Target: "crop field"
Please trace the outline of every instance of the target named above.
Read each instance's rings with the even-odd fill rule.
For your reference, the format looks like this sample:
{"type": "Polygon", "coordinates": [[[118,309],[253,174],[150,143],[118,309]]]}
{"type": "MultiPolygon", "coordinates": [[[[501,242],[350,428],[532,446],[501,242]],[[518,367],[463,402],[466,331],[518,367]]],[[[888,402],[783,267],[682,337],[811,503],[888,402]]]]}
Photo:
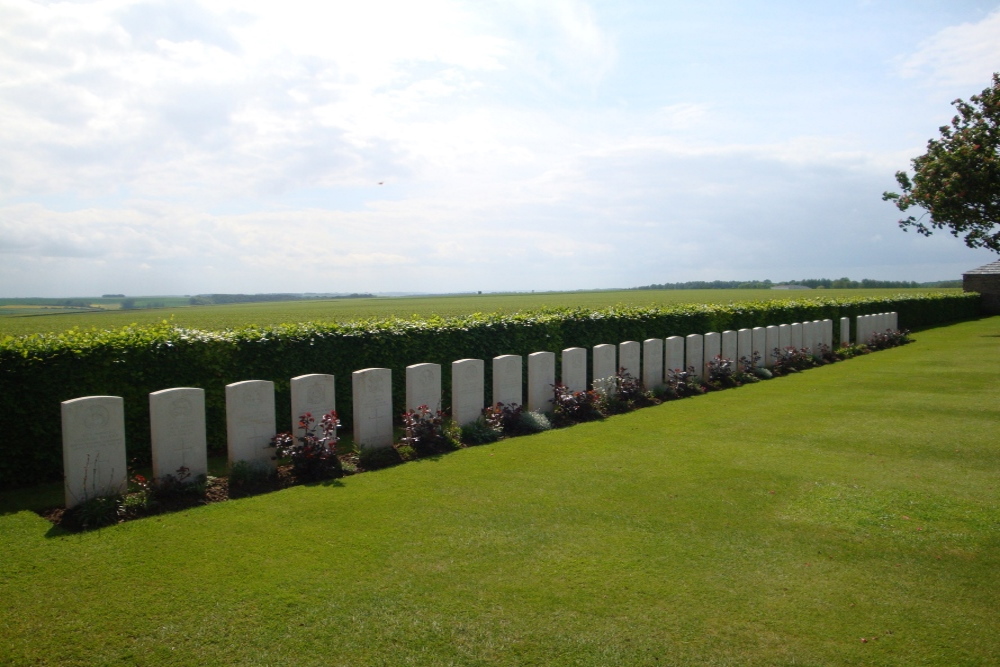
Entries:
{"type": "MultiPolygon", "coordinates": [[[[16,335],[59,332],[76,327],[83,329],[114,329],[131,324],[153,324],[168,320],[182,327],[211,330],[303,322],[342,322],[364,319],[451,317],[477,313],[507,313],[553,308],[603,308],[617,305],[652,306],[685,303],[728,303],[760,300],[824,298],[859,296],[869,297],[932,292],[961,292],[957,289],[846,289],[838,290],[640,290],[535,293],[313,300],[203,306],[173,306],[160,308],[95,312],[64,312],[56,310],[25,311],[31,304],[3,305],[14,300],[0,301],[0,334],[16,335]]],[[[137,298],[138,305],[147,299],[137,298]]],[[[164,298],[151,296],[150,301],[164,298]]]]}

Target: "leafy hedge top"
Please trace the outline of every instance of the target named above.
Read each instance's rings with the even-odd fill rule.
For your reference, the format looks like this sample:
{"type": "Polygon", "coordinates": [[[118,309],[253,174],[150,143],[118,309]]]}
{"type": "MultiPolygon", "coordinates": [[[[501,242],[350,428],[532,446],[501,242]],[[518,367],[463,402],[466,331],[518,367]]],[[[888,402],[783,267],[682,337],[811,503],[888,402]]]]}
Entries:
{"type": "MultiPolygon", "coordinates": [[[[306,322],[267,327],[252,325],[215,331],[179,327],[166,320],[157,325],[132,325],[110,330],[74,328],[60,333],[43,333],[0,337],[0,369],[6,359],[17,358],[41,361],[66,355],[85,355],[97,350],[121,350],[124,354],[139,347],[158,349],[213,343],[233,345],[261,343],[279,339],[290,342],[313,341],[333,336],[342,337],[407,335],[415,331],[471,331],[477,329],[501,329],[535,324],[632,320],[657,320],[667,316],[701,316],[710,319],[739,320],[741,315],[771,314],[863,306],[867,313],[876,312],[878,305],[895,306],[901,301],[932,302],[947,299],[976,300],[978,295],[930,292],[913,295],[907,294],[891,297],[851,297],[745,301],[726,304],[681,304],[665,306],[639,306],[617,305],[601,309],[571,308],[551,308],[515,313],[475,313],[463,316],[445,318],[434,316],[420,319],[380,318],[359,320],[343,323],[306,322]]],[[[751,326],[766,326],[762,321],[751,326]]]]}

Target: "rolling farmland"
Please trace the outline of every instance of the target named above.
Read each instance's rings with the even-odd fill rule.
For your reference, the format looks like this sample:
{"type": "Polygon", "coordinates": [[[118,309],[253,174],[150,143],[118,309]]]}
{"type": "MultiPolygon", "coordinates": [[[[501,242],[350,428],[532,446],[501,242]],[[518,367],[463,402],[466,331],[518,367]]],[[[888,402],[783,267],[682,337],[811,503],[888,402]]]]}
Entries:
{"type": "Polygon", "coordinates": [[[77,327],[84,329],[114,329],[133,324],[154,324],[166,320],[187,328],[218,330],[251,326],[268,326],[298,322],[340,322],[366,319],[451,317],[479,312],[513,312],[565,307],[602,308],[618,305],[637,306],[652,306],[682,303],[727,303],[759,300],[824,298],[859,296],[869,297],[928,292],[960,292],[956,289],[909,289],[783,290],[638,290],[499,294],[411,297],[390,297],[289,301],[203,306],[173,306],[160,308],[90,312],[63,312],[56,310],[27,311],[23,305],[16,309],[0,307],[0,334],[17,335],[58,332],[77,327]]]}

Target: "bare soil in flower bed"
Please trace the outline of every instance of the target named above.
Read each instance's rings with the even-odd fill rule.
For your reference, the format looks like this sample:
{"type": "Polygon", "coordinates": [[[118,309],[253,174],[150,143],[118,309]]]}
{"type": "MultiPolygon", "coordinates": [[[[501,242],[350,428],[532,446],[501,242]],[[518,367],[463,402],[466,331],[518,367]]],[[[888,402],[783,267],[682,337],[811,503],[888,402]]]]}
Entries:
{"type": "MultiPolygon", "coordinates": [[[[62,507],[49,507],[38,512],[41,517],[70,532],[80,532],[152,516],[186,510],[191,508],[229,500],[264,494],[302,484],[293,473],[291,465],[279,465],[273,477],[255,482],[231,486],[228,477],[208,477],[203,493],[191,492],[179,492],[167,494],[155,494],[152,500],[145,503],[127,502],[131,498],[140,497],[142,492],[135,492],[124,495],[119,502],[117,511],[95,524],[82,505],[69,509],[62,507]]],[[[364,471],[356,454],[349,454],[340,456],[346,476],[364,471]]]]}

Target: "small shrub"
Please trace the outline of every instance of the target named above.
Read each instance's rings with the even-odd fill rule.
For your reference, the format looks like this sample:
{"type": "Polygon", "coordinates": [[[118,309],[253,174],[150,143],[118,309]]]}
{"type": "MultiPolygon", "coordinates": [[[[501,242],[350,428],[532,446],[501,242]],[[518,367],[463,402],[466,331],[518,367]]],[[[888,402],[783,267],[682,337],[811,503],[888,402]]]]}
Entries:
{"type": "Polygon", "coordinates": [[[816,350],[817,356],[821,362],[826,364],[833,363],[840,360],[830,347],[824,343],[817,344],[816,350]]]}
{"type": "Polygon", "coordinates": [[[75,521],[81,529],[88,530],[103,527],[117,523],[123,510],[123,495],[111,495],[109,496],[99,496],[91,498],[82,503],[71,510],[75,516],[75,521]]]}
{"type": "Polygon", "coordinates": [[[535,411],[523,411],[520,415],[520,432],[527,434],[537,433],[553,429],[552,424],[547,416],[543,413],[535,411]]]}
{"type": "Polygon", "coordinates": [[[489,406],[484,409],[483,415],[487,424],[495,431],[505,436],[514,436],[520,434],[521,422],[520,417],[524,407],[515,403],[507,404],[499,402],[492,406],[489,406]]]}
{"type": "Polygon", "coordinates": [[[739,375],[736,371],[737,366],[732,360],[725,358],[720,355],[716,355],[713,359],[708,362],[708,377],[705,383],[709,388],[718,390],[740,386],[741,383],[739,375]]]}
{"type": "Polygon", "coordinates": [[[844,360],[870,353],[870,350],[864,345],[850,344],[841,347],[831,353],[839,360],[844,360]]]}
{"type": "Polygon", "coordinates": [[[574,392],[561,383],[556,383],[553,387],[553,420],[557,426],[566,426],[577,423],[602,419],[603,415],[600,409],[601,395],[594,390],[574,392]]]}
{"type": "Polygon", "coordinates": [[[643,390],[640,380],[634,377],[623,368],[619,368],[615,375],[607,378],[595,379],[594,383],[599,399],[599,411],[605,415],[620,414],[633,410],[648,399],[643,390]]]}
{"type": "Polygon", "coordinates": [[[771,368],[772,374],[782,375],[807,369],[815,366],[815,362],[812,356],[806,348],[797,348],[790,346],[783,348],[774,348],[774,355],[775,361],[771,368]]]}
{"type": "Polygon", "coordinates": [[[680,369],[668,369],[664,379],[665,385],[662,393],[664,398],[671,399],[681,398],[706,393],[693,366],[689,366],[686,370],[680,369]]]}
{"type": "Polygon", "coordinates": [[[299,481],[314,481],[342,477],[344,473],[338,454],[336,429],[340,424],[335,410],[323,415],[318,425],[311,413],[305,413],[299,417],[298,428],[303,431],[302,435],[295,437],[288,433],[277,434],[271,440],[270,446],[275,448],[275,458],[290,458],[293,473],[299,481]]]}
{"type": "Polygon", "coordinates": [[[446,413],[440,410],[433,412],[425,405],[421,405],[414,411],[403,413],[403,421],[406,435],[401,440],[402,446],[410,448],[419,456],[429,456],[442,453],[456,449],[461,446],[460,435],[456,434],[456,427],[453,421],[447,419],[446,413]]]}
{"type": "Polygon", "coordinates": [[[460,427],[460,438],[462,442],[468,445],[479,445],[492,443],[498,441],[502,434],[489,425],[483,415],[475,421],[460,427]]]}
{"type": "Polygon", "coordinates": [[[873,351],[881,350],[899,346],[912,342],[909,336],[909,330],[887,330],[883,332],[877,332],[872,335],[867,342],[867,347],[873,351]]]}

